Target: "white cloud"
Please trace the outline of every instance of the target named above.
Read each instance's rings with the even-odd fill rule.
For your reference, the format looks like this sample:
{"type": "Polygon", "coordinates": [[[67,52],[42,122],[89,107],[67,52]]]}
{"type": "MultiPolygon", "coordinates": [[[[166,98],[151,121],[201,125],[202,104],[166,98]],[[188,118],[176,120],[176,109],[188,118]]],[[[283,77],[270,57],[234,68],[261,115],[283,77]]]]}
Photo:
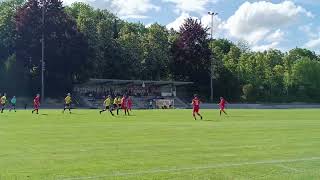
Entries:
{"type": "Polygon", "coordinates": [[[320,53],[320,27],[316,27],[312,24],[308,24],[306,25],[300,26],[299,29],[301,31],[308,37],[309,37],[309,39],[303,46],[303,47],[316,51],[318,53],[320,53]]]}
{"type": "Polygon", "coordinates": [[[320,53],[320,35],[318,38],[309,40],[305,45],[304,43],[304,47],[312,50],[318,53],[320,53]]]}
{"type": "Polygon", "coordinates": [[[216,29],[222,28],[222,21],[219,16],[215,15],[217,16],[213,16],[213,20],[211,15],[204,15],[203,17],[202,15],[201,21],[204,26],[211,27],[212,25],[212,19],[213,21],[213,27],[216,29]]]}
{"type": "MultiPolygon", "coordinates": [[[[228,31],[229,35],[235,38],[239,39],[243,39],[247,41],[252,45],[256,45],[260,43],[265,40],[268,41],[275,40],[279,41],[284,35],[279,29],[283,27],[296,23],[301,15],[309,17],[313,17],[312,13],[309,12],[300,6],[298,6],[291,1],[286,1],[277,4],[270,2],[263,1],[253,2],[255,3],[246,2],[242,4],[239,8],[225,23],[224,28],[228,31]]],[[[259,47],[271,46],[276,44],[274,42],[268,45],[263,45],[259,47]]]]}
{"type": "Polygon", "coordinates": [[[266,41],[271,42],[278,42],[283,40],[284,38],[285,33],[279,29],[277,29],[277,30],[270,34],[266,37],[266,41]]]}
{"type": "Polygon", "coordinates": [[[256,45],[252,47],[252,50],[255,51],[263,51],[271,49],[273,49],[277,48],[277,47],[279,44],[279,42],[271,42],[273,43],[262,45],[256,45]]]}
{"type": "Polygon", "coordinates": [[[316,39],[315,39],[308,41],[305,45],[305,47],[309,48],[314,49],[316,48],[320,50],[320,38],[316,39]]]}
{"type": "Polygon", "coordinates": [[[313,24],[309,24],[305,25],[301,26],[300,25],[299,30],[306,34],[309,38],[317,38],[319,35],[319,33],[315,32],[313,26],[313,24]]]}
{"type": "MultiPolygon", "coordinates": [[[[213,16],[213,20],[212,17],[209,15],[205,15],[201,17],[201,21],[204,27],[208,27],[211,28],[213,24],[213,37],[216,38],[222,38],[226,35],[224,35],[223,22],[220,18],[220,17],[216,15],[217,16],[213,16]]],[[[211,34],[211,29],[210,32],[211,34]]]]}
{"type": "Polygon", "coordinates": [[[151,3],[150,0],[113,0],[111,4],[111,7],[115,8],[117,10],[117,14],[120,15],[121,19],[122,18],[130,17],[128,18],[136,17],[140,18],[142,17],[141,15],[148,12],[152,10],[159,11],[160,9],[161,8],[151,3]]]}
{"type": "MultiPolygon", "coordinates": [[[[177,31],[179,30],[181,25],[185,22],[186,19],[190,17],[191,16],[187,13],[182,13],[181,15],[172,22],[167,25],[166,27],[169,29],[173,28],[173,29],[177,31]]],[[[193,18],[195,18],[194,16],[193,18]]]]}
{"type": "Polygon", "coordinates": [[[146,13],[150,11],[159,11],[160,7],[155,5],[150,1],[152,0],[66,0],[63,2],[67,5],[69,5],[75,2],[82,2],[87,3],[96,8],[104,9],[108,9],[122,18],[125,19],[131,18],[132,19],[143,19],[148,18],[148,17],[144,15],[146,13]]]}
{"type": "MultiPolygon", "coordinates": [[[[206,27],[211,28],[212,24],[212,17],[209,15],[205,15],[200,18],[196,17],[192,17],[188,14],[190,13],[183,13],[172,22],[165,26],[169,29],[173,28],[174,30],[179,31],[180,27],[185,21],[186,19],[191,17],[191,18],[200,20],[203,26],[206,27]]],[[[219,16],[214,16],[213,19],[213,30],[214,38],[223,37],[223,23],[219,16]]],[[[209,30],[209,33],[211,33],[211,30],[209,30]]]]}
{"type": "Polygon", "coordinates": [[[177,14],[178,13],[182,13],[193,12],[200,13],[200,14],[204,12],[205,11],[205,7],[210,3],[214,3],[218,1],[216,0],[161,0],[164,2],[170,2],[175,4],[177,14]]]}
{"type": "Polygon", "coordinates": [[[136,14],[131,14],[133,15],[127,15],[121,16],[121,18],[126,19],[147,19],[151,18],[148,16],[136,14]]]}

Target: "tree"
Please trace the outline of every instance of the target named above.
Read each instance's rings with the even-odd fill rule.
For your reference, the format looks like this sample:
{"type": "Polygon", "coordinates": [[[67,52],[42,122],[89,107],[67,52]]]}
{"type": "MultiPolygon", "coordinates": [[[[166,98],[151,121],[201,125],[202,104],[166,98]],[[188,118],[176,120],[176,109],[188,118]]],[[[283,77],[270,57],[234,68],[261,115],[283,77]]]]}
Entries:
{"type": "MultiPolygon", "coordinates": [[[[111,78],[113,72],[119,70],[112,66],[112,64],[115,64],[116,59],[113,58],[118,57],[120,51],[119,46],[114,38],[115,34],[114,29],[115,26],[114,23],[122,23],[122,21],[116,21],[117,17],[111,13],[106,10],[95,9],[88,5],[80,2],[76,2],[66,9],[66,12],[75,19],[80,32],[82,32],[88,42],[89,49],[87,71],[88,76],[94,78],[111,78]]],[[[116,73],[117,75],[120,73],[116,73]]]]}
{"type": "Polygon", "coordinates": [[[124,57],[122,60],[123,67],[127,67],[126,68],[122,70],[126,70],[128,72],[124,72],[127,74],[125,78],[128,79],[139,79],[143,77],[142,72],[142,68],[141,63],[144,59],[143,38],[147,32],[147,30],[143,24],[127,23],[125,23],[123,27],[120,30],[119,37],[117,41],[121,47],[124,57]]]}
{"type": "Polygon", "coordinates": [[[148,32],[145,35],[143,42],[144,58],[142,66],[143,66],[143,71],[144,79],[148,78],[154,80],[166,80],[169,76],[169,70],[168,68],[170,56],[170,45],[168,41],[169,35],[169,34],[165,27],[158,24],[153,24],[148,28],[148,32]]]}
{"type": "Polygon", "coordinates": [[[0,62],[3,62],[6,58],[14,53],[15,43],[15,22],[14,17],[16,9],[23,5],[23,0],[8,0],[6,1],[0,2],[0,62]]]}
{"type": "Polygon", "coordinates": [[[16,47],[15,41],[16,37],[15,30],[15,21],[14,17],[16,10],[23,4],[24,0],[8,0],[0,2],[0,83],[0,87],[1,89],[14,92],[17,88],[16,84],[12,80],[16,78],[15,74],[17,70],[16,64],[15,53],[15,45],[16,47]]]}
{"type": "Polygon", "coordinates": [[[179,36],[172,48],[173,57],[173,61],[171,64],[171,69],[175,80],[190,81],[195,82],[202,92],[209,94],[210,70],[210,62],[211,52],[209,48],[209,40],[206,38],[208,37],[207,28],[203,28],[202,23],[189,17],[180,28],[179,36]]]}
{"type": "Polygon", "coordinates": [[[213,64],[213,71],[214,87],[220,87],[215,89],[215,94],[221,96],[225,96],[232,100],[239,100],[241,92],[240,83],[240,71],[239,60],[241,53],[240,49],[236,46],[231,41],[224,39],[218,39],[211,42],[211,47],[214,58],[213,64]]]}
{"type": "Polygon", "coordinates": [[[316,61],[313,61],[308,58],[303,58],[293,66],[293,71],[292,75],[293,81],[292,86],[296,88],[297,92],[298,98],[305,100],[306,97],[307,99],[319,102],[320,100],[320,90],[319,92],[320,86],[320,62],[316,61]]]}
{"type": "Polygon", "coordinates": [[[87,43],[84,38],[83,34],[78,31],[76,24],[65,12],[61,1],[57,0],[49,0],[42,4],[38,1],[34,0],[29,0],[26,4],[17,11],[16,18],[17,40],[17,60],[26,67],[25,72],[26,73],[30,72],[36,68],[39,71],[33,76],[29,73],[30,86],[34,88],[31,92],[34,93],[39,92],[40,88],[39,78],[41,66],[41,35],[44,31],[45,37],[45,51],[47,94],[53,95],[72,90],[72,86],[73,82],[81,80],[85,78],[81,72],[85,67],[82,66],[86,64],[87,56],[87,43]],[[45,25],[42,24],[42,8],[45,8],[45,25]]]}

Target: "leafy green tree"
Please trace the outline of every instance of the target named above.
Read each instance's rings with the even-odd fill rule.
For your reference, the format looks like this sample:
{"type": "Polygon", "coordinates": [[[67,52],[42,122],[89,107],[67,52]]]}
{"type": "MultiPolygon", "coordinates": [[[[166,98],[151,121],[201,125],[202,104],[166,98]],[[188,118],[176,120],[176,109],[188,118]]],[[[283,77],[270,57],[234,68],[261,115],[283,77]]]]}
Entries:
{"type": "Polygon", "coordinates": [[[17,84],[18,76],[16,76],[18,70],[18,66],[16,64],[16,59],[15,50],[16,44],[15,23],[15,19],[14,17],[17,9],[23,5],[24,1],[20,0],[7,0],[0,2],[0,83],[0,89],[5,90],[3,91],[17,92],[18,88],[17,89],[18,82],[17,84]]]}
{"type": "Polygon", "coordinates": [[[173,73],[175,80],[190,81],[195,82],[202,92],[209,94],[210,70],[210,62],[211,52],[209,48],[209,40],[207,39],[208,33],[207,34],[208,29],[203,27],[201,23],[197,20],[189,18],[184,23],[180,28],[179,36],[172,48],[173,56],[173,61],[171,64],[171,69],[173,73]]]}
{"type": "Polygon", "coordinates": [[[127,72],[127,79],[131,79],[135,78],[138,79],[142,78],[142,68],[141,63],[144,59],[143,38],[147,32],[147,30],[143,24],[127,23],[126,22],[122,28],[121,28],[119,33],[119,37],[117,41],[121,46],[123,48],[123,52],[125,57],[123,59],[123,66],[127,72]]]}
{"type": "Polygon", "coordinates": [[[316,61],[313,61],[308,58],[303,58],[295,64],[294,63],[292,78],[293,78],[292,85],[296,88],[298,97],[303,99],[306,98],[309,100],[318,101],[319,103],[320,99],[320,90],[319,92],[320,86],[320,62],[316,61]]]}
{"type": "Polygon", "coordinates": [[[15,32],[15,20],[14,18],[16,10],[22,5],[24,1],[22,0],[8,0],[0,2],[0,62],[2,62],[3,63],[6,58],[14,53],[15,43],[15,37],[16,39],[15,32]]]}
{"type": "Polygon", "coordinates": [[[231,100],[239,100],[241,92],[240,85],[239,86],[240,81],[239,72],[240,68],[239,64],[239,60],[241,53],[240,49],[236,46],[230,41],[225,39],[218,39],[211,42],[210,45],[213,55],[213,69],[215,96],[224,96],[231,100]]]}
{"type": "Polygon", "coordinates": [[[40,83],[39,82],[41,66],[41,36],[43,32],[45,35],[45,43],[46,81],[47,93],[50,95],[55,95],[72,89],[73,82],[81,80],[85,78],[81,71],[86,68],[82,66],[86,64],[87,56],[87,51],[88,47],[83,35],[78,30],[75,21],[68,16],[65,12],[61,1],[57,0],[49,0],[42,4],[38,1],[34,0],[30,0],[18,10],[16,15],[17,45],[17,61],[23,64],[26,68],[25,72],[30,72],[36,68],[38,71],[34,77],[29,74],[30,87],[32,87],[32,93],[39,92],[40,83]],[[45,25],[42,24],[42,8],[45,8],[45,25]]]}
{"type": "Polygon", "coordinates": [[[148,32],[145,35],[143,41],[144,59],[142,63],[143,69],[143,75],[145,76],[144,79],[148,78],[154,80],[165,80],[169,78],[169,69],[170,49],[170,45],[168,40],[169,36],[169,34],[166,28],[167,27],[162,26],[158,24],[153,24],[148,28],[148,32]]]}

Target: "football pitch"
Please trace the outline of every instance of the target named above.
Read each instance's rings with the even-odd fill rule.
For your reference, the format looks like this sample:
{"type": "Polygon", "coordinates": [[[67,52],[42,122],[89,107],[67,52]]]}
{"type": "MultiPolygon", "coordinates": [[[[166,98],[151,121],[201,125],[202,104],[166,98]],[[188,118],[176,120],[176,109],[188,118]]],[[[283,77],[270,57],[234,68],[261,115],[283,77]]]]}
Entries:
{"type": "Polygon", "coordinates": [[[191,115],[191,110],[166,110],[134,111],[130,117],[123,116],[113,117],[108,113],[100,115],[97,110],[74,110],[74,114],[62,114],[60,110],[41,110],[39,115],[33,114],[29,111],[7,112],[0,114],[0,179],[7,180],[29,179],[36,180],[132,179],[136,180],[163,179],[174,179],[179,180],[200,179],[242,180],[253,179],[297,179],[301,180],[320,179],[320,110],[230,110],[228,117],[219,117],[218,110],[202,110],[204,120],[194,121],[191,115]]]}

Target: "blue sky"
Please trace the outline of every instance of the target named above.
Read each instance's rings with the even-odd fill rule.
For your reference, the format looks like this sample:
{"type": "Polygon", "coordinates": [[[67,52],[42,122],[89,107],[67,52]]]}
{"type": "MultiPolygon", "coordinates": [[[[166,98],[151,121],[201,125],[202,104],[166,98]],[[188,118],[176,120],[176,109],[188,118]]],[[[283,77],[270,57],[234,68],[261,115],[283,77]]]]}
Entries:
{"type": "MultiPolygon", "coordinates": [[[[208,11],[214,11],[220,14],[214,18],[214,30],[216,38],[226,38],[236,42],[242,40],[247,41],[253,50],[260,51],[272,48],[276,48],[285,51],[297,47],[304,47],[320,53],[320,23],[319,19],[320,13],[320,0],[267,0],[263,1],[253,0],[81,0],[97,8],[104,9],[108,9],[124,19],[135,22],[141,22],[147,25],[157,22],[170,28],[178,29],[185,18],[190,17],[200,19],[204,25],[210,25],[211,19],[207,14],[208,11]]],[[[67,5],[79,0],[64,0],[67,5]]]]}

